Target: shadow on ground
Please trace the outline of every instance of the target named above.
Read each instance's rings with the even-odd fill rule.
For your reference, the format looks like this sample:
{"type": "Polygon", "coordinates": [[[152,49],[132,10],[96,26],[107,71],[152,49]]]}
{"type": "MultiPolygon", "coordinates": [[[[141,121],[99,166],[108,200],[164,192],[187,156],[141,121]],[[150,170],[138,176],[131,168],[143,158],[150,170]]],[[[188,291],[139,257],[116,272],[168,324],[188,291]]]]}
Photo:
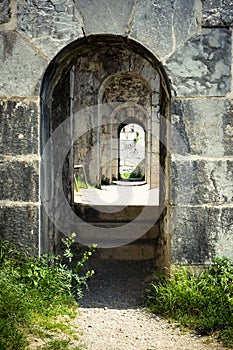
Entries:
{"type": "Polygon", "coordinates": [[[84,290],[84,296],[79,303],[80,307],[89,308],[103,308],[103,307],[115,309],[135,309],[142,305],[143,297],[155,267],[153,262],[149,261],[133,261],[107,260],[93,260],[95,259],[89,261],[89,268],[95,270],[95,275],[89,280],[89,290],[84,290]]]}

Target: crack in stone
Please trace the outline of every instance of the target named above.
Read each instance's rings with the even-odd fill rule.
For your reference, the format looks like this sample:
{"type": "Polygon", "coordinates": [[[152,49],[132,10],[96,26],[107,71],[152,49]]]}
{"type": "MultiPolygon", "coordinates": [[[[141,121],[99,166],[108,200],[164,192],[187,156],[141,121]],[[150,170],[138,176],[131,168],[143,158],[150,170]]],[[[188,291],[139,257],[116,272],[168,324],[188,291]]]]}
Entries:
{"type": "Polygon", "coordinates": [[[131,14],[129,20],[125,33],[125,36],[128,36],[130,33],[132,24],[135,14],[138,1],[139,0],[135,0],[134,3],[134,5],[133,5],[131,14]]]}

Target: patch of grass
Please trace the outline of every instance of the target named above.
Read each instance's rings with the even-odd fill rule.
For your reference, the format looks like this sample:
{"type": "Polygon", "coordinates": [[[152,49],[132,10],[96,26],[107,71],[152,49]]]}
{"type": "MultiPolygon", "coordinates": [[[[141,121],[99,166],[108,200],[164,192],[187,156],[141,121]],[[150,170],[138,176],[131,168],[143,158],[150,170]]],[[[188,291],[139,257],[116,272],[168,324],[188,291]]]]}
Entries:
{"type": "Polygon", "coordinates": [[[52,340],[42,347],[41,350],[77,350],[82,350],[84,349],[83,345],[75,346],[72,345],[72,341],[71,340],[63,339],[54,339],[56,340],[52,340]]]}
{"type": "Polygon", "coordinates": [[[30,312],[28,309],[28,301],[24,292],[24,288],[19,282],[19,276],[17,272],[13,269],[8,267],[1,269],[0,274],[0,350],[13,350],[24,349],[27,344],[26,336],[21,327],[28,325],[30,320],[30,312]]]}
{"type": "MultiPolygon", "coordinates": [[[[71,321],[70,317],[65,314],[65,316],[63,313],[59,312],[59,318],[54,318],[50,316],[46,316],[38,314],[33,318],[33,323],[37,325],[37,330],[43,330],[45,335],[49,332],[61,332],[65,334],[70,336],[75,337],[77,332],[72,328],[71,327],[70,321],[71,321]]],[[[34,331],[32,328],[32,333],[35,334],[36,330],[34,331]]]]}
{"type": "Polygon", "coordinates": [[[75,190],[77,191],[79,189],[94,188],[96,187],[92,185],[89,182],[87,183],[83,180],[79,178],[76,175],[75,180],[75,190]]]}
{"type": "Polygon", "coordinates": [[[122,179],[135,179],[133,178],[137,179],[136,178],[143,180],[145,179],[145,175],[140,172],[134,172],[130,173],[122,173],[121,176],[122,179]]]}
{"type": "Polygon", "coordinates": [[[219,341],[221,341],[227,346],[233,346],[233,266],[231,262],[228,258],[215,258],[209,268],[204,271],[198,276],[190,269],[188,270],[184,267],[174,268],[174,272],[171,278],[162,275],[157,277],[157,280],[151,283],[150,288],[145,297],[145,302],[149,310],[154,313],[160,314],[172,320],[176,321],[182,326],[195,330],[202,335],[216,335],[219,341]]]}
{"type": "MultiPolygon", "coordinates": [[[[30,335],[38,335],[42,338],[52,338],[50,342],[56,338],[58,334],[66,336],[66,340],[70,342],[79,338],[78,333],[72,325],[72,320],[77,314],[78,305],[77,301],[82,295],[83,287],[87,287],[87,282],[93,273],[86,268],[86,263],[94,248],[88,250],[74,263],[73,259],[74,257],[71,247],[74,242],[75,235],[74,234],[63,240],[64,246],[64,252],[62,256],[53,256],[45,255],[41,257],[32,257],[26,252],[19,251],[15,249],[12,243],[4,242],[0,242],[0,350],[24,350],[28,349],[30,335]]],[[[68,344],[63,349],[69,349],[68,344]]],[[[59,339],[55,339],[58,345],[59,339]]]]}

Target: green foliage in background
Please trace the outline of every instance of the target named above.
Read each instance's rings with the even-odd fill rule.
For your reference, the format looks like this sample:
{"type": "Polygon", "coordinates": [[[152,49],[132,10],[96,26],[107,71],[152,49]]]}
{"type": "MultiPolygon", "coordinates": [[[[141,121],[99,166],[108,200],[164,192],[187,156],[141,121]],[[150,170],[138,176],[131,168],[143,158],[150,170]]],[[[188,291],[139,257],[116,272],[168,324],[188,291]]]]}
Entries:
{"type": "Polygon", "coordinates": [[[150,288],[145,297],[145,302],[149,310],[154,313],[159,314],[176,321],[182,326],[190,328],[202,335],[214,335],[227,346],[233,347],[233,266],[230,260],[225,258],[215,258],[210,266],[198,276],[194,272],[194,270],[183,267],[175,268],[171,278],[164,275],[158,276],[154,282],[152,282],[150,288]]]}
{"type": "Polygon", "coordinates": [[[131,172],[132,173],[122,173],[121,176],[122,179],[138,179],[143,180],[145,179],[145,175],[142,172],[140,168],[139,170],[131,172]]]}

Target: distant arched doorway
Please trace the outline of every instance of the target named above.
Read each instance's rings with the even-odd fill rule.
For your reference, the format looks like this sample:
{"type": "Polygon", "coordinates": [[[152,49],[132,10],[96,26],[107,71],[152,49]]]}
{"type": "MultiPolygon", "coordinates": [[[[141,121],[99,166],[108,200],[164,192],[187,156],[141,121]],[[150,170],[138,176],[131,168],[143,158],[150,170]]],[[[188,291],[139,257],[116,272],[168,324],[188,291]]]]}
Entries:
{"type": "Polygon", "coordinates": [[[136,123],[129,123],[120,125],[119,132],[119,160],[118,167],[119,179],[128,180],[139,180],[145,180],[145,159],[146,155],[145,138],[145,131],[142,126],[136,123]]]}

